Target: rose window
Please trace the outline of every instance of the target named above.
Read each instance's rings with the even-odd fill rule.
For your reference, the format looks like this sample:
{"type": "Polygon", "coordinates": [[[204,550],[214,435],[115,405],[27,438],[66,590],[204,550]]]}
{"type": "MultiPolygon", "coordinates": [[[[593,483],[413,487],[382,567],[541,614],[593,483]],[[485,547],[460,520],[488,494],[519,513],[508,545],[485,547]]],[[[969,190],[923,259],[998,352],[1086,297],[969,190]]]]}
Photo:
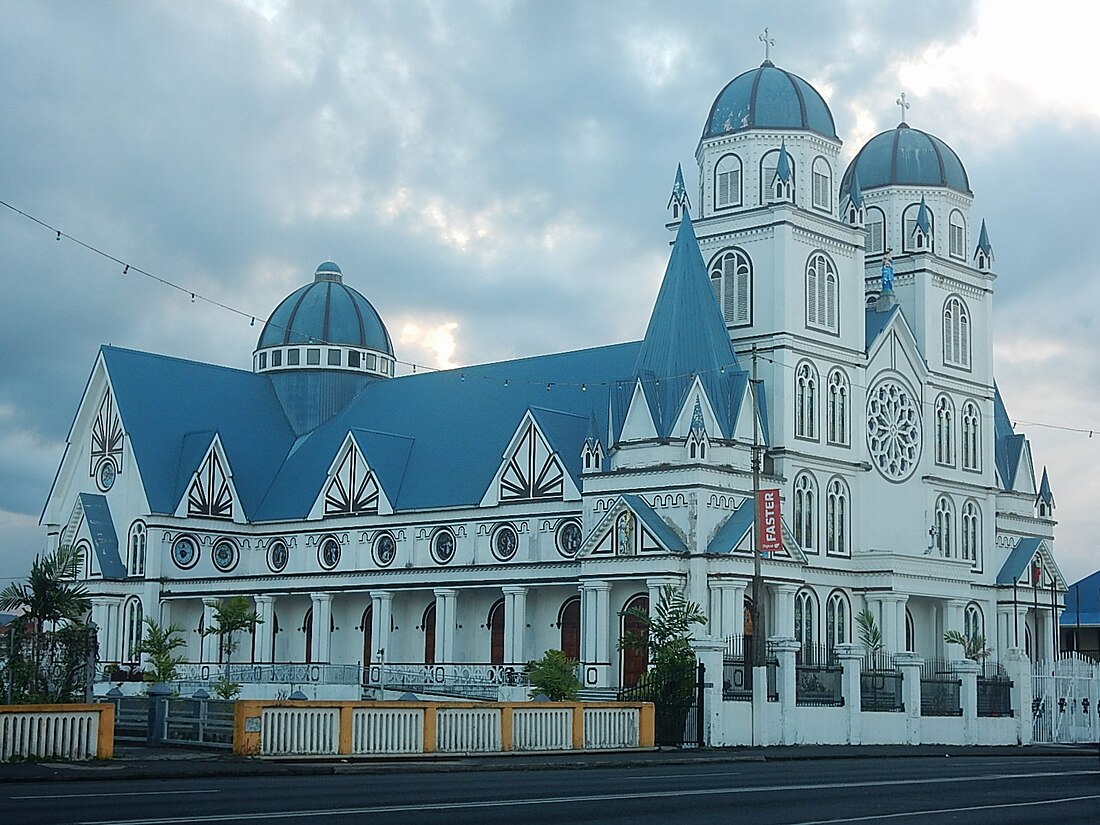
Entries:
{"type": "Polygon", "coordinates": [[[888,379],[876,385],[869,394],[867,405],[867,441],[871,458],[879,472],[889,480],[900,481],[909,477],[915,469],[921,451],[921,430],[918,406],[911,392],[899,382],[888,379]]]}

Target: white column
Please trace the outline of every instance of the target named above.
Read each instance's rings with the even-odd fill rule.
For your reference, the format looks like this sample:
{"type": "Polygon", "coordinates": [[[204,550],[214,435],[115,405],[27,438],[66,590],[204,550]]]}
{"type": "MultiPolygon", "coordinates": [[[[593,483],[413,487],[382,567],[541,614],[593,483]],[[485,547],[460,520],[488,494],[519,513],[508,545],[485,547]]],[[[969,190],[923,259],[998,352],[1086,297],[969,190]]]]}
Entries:
{"type": "Polygon", "coordinates": [[[457,629],[457,608],[456,604],[457,590],[444,588],[434,590],[436,609],[435,644],[435,664],[445,664],[454,662],[454,642],[457,629]]]}
{"type": "Polygon", "coordinates": [[[372,645],[375,651],[373,656],[378,662],[383,663],[394,658],[389,650],[389,639],[391,624],[393,592],[389,591],[379,590],[369,592],[372,603],[372,645]]]}
{"type": "Polygon", "coordinates": [[[667,585],[676,588],[682,587],[683,583],[682,579],[676,577],[664,576],[659,577],[647,577],[645,581],[648,592],[649,606],[649,610],[651,614],[655,609],[660,600],[663,590],[667,585]]]}
{"type": "Polygon", "coordinates": [[[215,598],[203,598],[203,623],[204,635],[200,638],[201,659],[202,663],[216,663],[218,659],[218,651],[219,647],[217,634],[210,631],[216,625],[215,616],[215,611],[220,601],[215,598]]]}
{"type": "Polygon", "coordinates": [[[120,656],[118,651],[119,641],[117,632],[112,628],[111,619],[111,605],[118,600],[111,597],[92,597],[91,602],[91,620],[97,627],[97,638],[100,661],[106,663],[118,663],[120,656]]]}
{"type": "Polygon", "coordinates": [[[745,581],[718,580],[711,585],[711,605],[708,632],[713,637],[724,640],[730,637],[743,635],[744,625],[744,600],[746,588],[745,581]]]}
{"type": "Polygon", "coordinates": [[[1037,622],[1040,638],[1036,640],[1036,649],[1042,652],[1040,659],[1045,662],[1053,663],[1055,659],[1055,644],[1053,636],[1054,622],[1054,614],[1051,608],[1040,606],[1036,615],[1042,620],[1037,622]]]}
{"type": "Polygon", "coordinates": [[[584,687],[602,687],[610,685],[611,664],[610,659],[610,619],[609,600],[610,584],[602,580],[590,580],[582,583],[581,591],[582,599],[582,621],[581,625],[582,653],[584,668],[584,687]]]}
{"type": "Polygon", "coordinates": [[[275,597],[271,595],[258,595],[254,597],[257,615],[261,621],[257,624],[255,629],[256,637],[254,651],[254,662],[267,663],[273,661],[274,615],[274,607],[275,597]]]}
{"type": "Polygon", "coordinates": [[[1012,607],[1007,605],[997,605],[997,616],[996,653],[999,659],[1003,662],[1005,652],[1016,646],[1013,634],[1014,629],[1012,607]]]}
{"type": "Polygon", "coordinates": [[[504,662],[510,664],[526,662],[525,654],[526,616],[526,598],[529,588],[517,586],[507,586],[502,588],[505,596],[505,629],[504,662]]]}
{"type": "Polygon", "coordinates": [[[330,663],[331,651],[331,612],[332,594],[326,593],[315,593],[311,595],[312,609],[312,661],[320,663],[330,663]]]}
{"type": "Polygon", "coordinates": [[[774,606],[774,617],[769,627],[773,630],[772,637],[785,638],[794,638],[794,601],[795,595],[798,591],[798,586],[789,584],[774,586],[773,602],[774,606]]]}

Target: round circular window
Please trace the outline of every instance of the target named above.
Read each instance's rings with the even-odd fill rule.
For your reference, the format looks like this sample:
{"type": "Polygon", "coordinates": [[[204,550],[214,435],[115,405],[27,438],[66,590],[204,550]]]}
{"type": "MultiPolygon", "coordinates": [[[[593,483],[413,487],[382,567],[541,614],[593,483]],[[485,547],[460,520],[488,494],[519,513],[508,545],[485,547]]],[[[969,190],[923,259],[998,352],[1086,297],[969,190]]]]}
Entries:
{"type": "Polygon", "coordinates": [[[326,570],[333,570],[338,564],[341,557],[341,550],[339,541],[334,537],[330,536],[322,540],[318,552],[318,557],[321,567],[326,570]]]}
{"type": "Polygon", "coordinates": [[[236,566],[239,559],[239,552],[235,543],[227,539],[223,539],[218,541],[214,546],[212,553],[212,559],[215,567],[222,572],[231,572],[236,566]]]}
{"type": "Polygon", "coordinates": [[[191,536],[179,536],[172,545],[171,555],[173,562],[181,569],[190,569],[197,563],[199,556],[199,548],[197,540],[191,536]]]}
{"type": "Polygon", "coordinates": [[[909,389],[897,380],[887,378],[877,383],[868,393],[867,408],[867,441],[870,455],[877,470],[887,479],[893,481],[904,481],[915,471],[921,450],[921,425],[918,403],[909,389]]]}
{"type": "Polygon", "coordinates": [[[108,458],[101,461],[97,468],[96,475],[96,480],[98,488],[103,492],[107,492],[112,488],[117,476],[117,471],[114,462],[108,458]]]}
{"type": "Polygon", "coordinates": [[[385,567],[390,565],[396,557],[397,548],[396,541],[390,532],[383,532],[375,537],[372,547],[372,555],[375,562],[379,567],[385,567]]]}
{"type": "Polygon", "coordinates": [[[267,556],[267,563],[270,570],[275,573],[281,573],[287,566],[289,559],[289,553],[288,548],[285,542],[280,539],[271,542],[268,547],[267,556]]]}
{"type": "Polygon", "coordinates": [[[455,534],[448,528],[444,527],[438,529],[431,539],[431,553],[436,562],[440,564],[447,564],[452,560],[455,554],[456,544],[455,534]]]}
{"type": "Polygon", "coordinates": [[[504,524],[497,527],[492,534],[491,543],[492,552],[497,559],[504,561],[511,559],[516,553],[518,546],[518,534],[516,528],[511,524],[504,524]]]}
{"type": "Polygon", "coordinates": [[[559,553],[568,558],[573,558],[579,550],[582,542],[582,532],[580,523],[574,520],[567,520],[558,525],[556,536],[556,546],[559,553]]]}

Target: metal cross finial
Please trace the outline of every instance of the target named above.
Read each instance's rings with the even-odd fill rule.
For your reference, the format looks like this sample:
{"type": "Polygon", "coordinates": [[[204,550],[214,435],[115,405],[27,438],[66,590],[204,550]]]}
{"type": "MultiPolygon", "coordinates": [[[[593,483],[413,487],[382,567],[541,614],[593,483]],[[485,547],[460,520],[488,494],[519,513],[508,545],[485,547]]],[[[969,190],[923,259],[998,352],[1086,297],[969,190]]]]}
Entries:
{"type": "Polygon", "coordinates": [[[906,94],[903,90],[895,103],[901,108],[902,115],[901,120],[904,123],[906,118],[905,116],[906,110],[910,108],[911,104],[906,101],[906,94]]]}
{"type": "Polygon", "coordinates": [[[765,62],[770,62],[770,47],[775,46],[775,39],[769,36],[767,26],[759,37],[759,40],[765,44],[765,62]]]}

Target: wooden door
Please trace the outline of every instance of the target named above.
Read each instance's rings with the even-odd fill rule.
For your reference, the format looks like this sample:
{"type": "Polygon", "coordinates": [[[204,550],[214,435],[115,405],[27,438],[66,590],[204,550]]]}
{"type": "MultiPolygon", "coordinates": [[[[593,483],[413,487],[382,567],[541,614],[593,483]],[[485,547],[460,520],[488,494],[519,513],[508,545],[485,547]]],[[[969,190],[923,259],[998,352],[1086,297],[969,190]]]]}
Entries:
{"type": "Polygon", "coordinates": [[[505,631],[505,607],[503,599],[496,602],[490,610],[487,621],[490,632],[490,663],[498,665],[504,663],[505,631]]]}
{"type": "Polygon", "coordinates": [[[374,653],[372,641],[373,629],[373,606],[368,606],[362,615],[361,628],[363,636],[363,656],[362,661],[364,668],[369,667],[374,657],[374,653]]]}
{"type": "MultiPolygon", "coordinates": [[[[646,672],[648,665],[648,655],[645,650],[623,649],[621,663],[621,686],[627,688],[635,686],[646,672]]],[[[634,635],[644,635],[646,631],[646,625],[641,620],[634,616],[624,615],[622,619],[621,636],[634,635]]],[[[635,608],[648,612],[649,606],[649,600],[647,595],[638,595],[631,599],[625,606],[624,611],[635,608]]]]}
{"type": "Polygon", "coordinates": [[[311,606],[306,612],[303,623],[302,630],[305,640],[305,650],[304,661],[308,663],[312,661],[312,641],[313,619],[313,611],[311,606]]]}
{"type": "Polygon", "coordinates": [[[424,611],[422,622],[422,627],[424,634],[424,664],[435,664],[436,620],[436,606],[433,600],[424,611]]]}
{"type": "Polygon", "coordinates": [[[569,659],[580,661],[580,600],[577,596],[566,601],[562,607],[559,615],[560,639],[560,648],[569,659]]]}

